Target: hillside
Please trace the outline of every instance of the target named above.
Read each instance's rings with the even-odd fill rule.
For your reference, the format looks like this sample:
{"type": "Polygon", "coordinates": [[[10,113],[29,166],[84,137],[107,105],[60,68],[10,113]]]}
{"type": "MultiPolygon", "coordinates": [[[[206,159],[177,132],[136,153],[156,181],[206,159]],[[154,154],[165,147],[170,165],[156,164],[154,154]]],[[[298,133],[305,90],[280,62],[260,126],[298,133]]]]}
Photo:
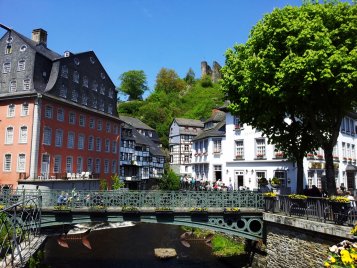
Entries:
{"type": "Polygon", "coordinates": [[[181,117],[195,119],[205,119],[209,117],[213,108],[223,105],[223,94],[219,89],[219,85],[214,83],[212,87],[202,87],[200,79],[194,85],[181,92],[174,92],[166,93],[162,91],[154,91],[146,100],[140,101],[133,101],[123,102],[119,104],[118,109],[119,114],[121,114],[136,117],[156,130],[160,137],[162,143],[165,148],[168,148],[168,137],[170,124],[171,124],[174,117],[181,117]]]}

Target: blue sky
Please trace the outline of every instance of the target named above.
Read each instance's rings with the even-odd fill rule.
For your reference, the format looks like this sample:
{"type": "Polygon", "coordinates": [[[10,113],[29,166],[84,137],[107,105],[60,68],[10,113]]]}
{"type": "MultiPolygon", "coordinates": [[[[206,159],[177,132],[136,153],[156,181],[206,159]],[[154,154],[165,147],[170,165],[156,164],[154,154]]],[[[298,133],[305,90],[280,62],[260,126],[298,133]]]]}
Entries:
{"type": "MultiPolygon", "coordinates": [[[[190,67],[194,70],[196,77],[200,77],[200,61],[206,61],[211,65],[214,60],[224,66],[224,52],[236,43],[243,43],[247,40],[250,30],[265,14],[270,12],[276,7],[282,7],[286,5],[301,5],[302,0],[101,0],[0,0],[0,22],[30,38],[33,29],[42,28],[48,32],[48,47],[61,54],[67,50],[76,53],[90,50],[94,51],[116,86],[120,84],[119,75],[129,70],[143,70],[147,76],[150,90],[154,89],[156,75],[162,67],[174,69],[180,77],[184,77],[190,67]]],[[[0,28],[0,35],[6,33],[0,28]]]]}

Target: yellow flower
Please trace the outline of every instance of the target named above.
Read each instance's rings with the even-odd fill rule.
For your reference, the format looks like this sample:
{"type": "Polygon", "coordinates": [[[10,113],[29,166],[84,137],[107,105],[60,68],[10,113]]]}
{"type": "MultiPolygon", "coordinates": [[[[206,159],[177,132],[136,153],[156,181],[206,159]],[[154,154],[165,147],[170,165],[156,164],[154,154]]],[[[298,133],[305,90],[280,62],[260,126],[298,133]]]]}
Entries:
{"type": "Polygon", "coordinates": [[[331,263],[335,263],[336,261],[336,260],[332,255],[331,257],[330,255],[329,260],[331,263]]]}
{"type": "Polygon", "coordinates": [[[353,260],[357,261],[357,252],[354,251],[350,253],[350,255],[353,260]]]}
{"type": "Polygon", "coordinates": [[[325,261],[324,266],[326,267],[330,267],[330,266],[329,262],[325,261]]]}
{"type": "Polygon", "coordinates": [[[340,253],[342,262],[344,262],[342,263],[346,265],[349,264],[353,264],[353,260],[350,255],[348,251],[346,249],[342,249],[340,253]]]}

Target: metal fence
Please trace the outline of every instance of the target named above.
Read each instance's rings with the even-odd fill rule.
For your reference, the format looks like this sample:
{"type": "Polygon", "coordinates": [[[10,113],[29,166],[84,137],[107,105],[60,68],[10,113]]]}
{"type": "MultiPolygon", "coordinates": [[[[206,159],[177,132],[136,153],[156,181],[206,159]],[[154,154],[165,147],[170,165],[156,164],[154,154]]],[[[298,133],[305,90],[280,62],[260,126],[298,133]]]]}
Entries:
{"type": "MultiPolygon", "coordinates": [[[[43,190],[39,191],[33,190],[19,190],[12,193],[14,199],[19,199],[28,196],[36,195],[41,196],[41,207],[49,207],[63,205],[71,208],[88,207],[99,205],[107,207],[117,207],[130,206],[139,208],[146,207],[166,207],[170,208],[187,207],[217,208],[230,207],[251,208],[262,209],[264,202],[262,195],[260,193],[249,191],[132,191],[124,190],[102,191],[83,191],[71,190],[67,191],[61,190],[43,190]]],[[[11,197],[5,199],[11,203],[11,197]]]]}
{"type": "Polygon", "coordinates": [[[0,215],[0,267],[24,267],[30,257],[41,243],[43,239],[40,235],[40,226],[41,212],[39,208],[39,196],[20,196],[11,191],[3,191],[0,196],[0,202],[1,206],[0,215]]]}
{"type": "Polygon", "coordinates": [[[348,203],[344,203],[330,202],[327,198],[309,197],[306,199],[292,199],[287,196],[281,195],[275,198],[264,198],[265,200],[264,208],[266,212],[278,213],[282,213],[288,216],[299,217],[304,218],[309,220],[325,222],[329,223],[342,224],[346,224],[351,226],[357,223],[357,209],[355,201],[348,203]]]}

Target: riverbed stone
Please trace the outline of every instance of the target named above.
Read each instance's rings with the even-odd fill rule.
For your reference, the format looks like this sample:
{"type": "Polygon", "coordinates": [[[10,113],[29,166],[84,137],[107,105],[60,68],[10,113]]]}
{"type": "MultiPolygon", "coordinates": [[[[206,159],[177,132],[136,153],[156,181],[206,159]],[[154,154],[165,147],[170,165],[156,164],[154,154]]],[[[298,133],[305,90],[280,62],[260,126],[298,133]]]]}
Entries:
{"type": "Polygon", "coordinates": [[[175,249],[173,248],[155,248],[154,250],[155,256],[161,259],[163,259],[172,258],[177,256],[177,253],[175,249]]]}

